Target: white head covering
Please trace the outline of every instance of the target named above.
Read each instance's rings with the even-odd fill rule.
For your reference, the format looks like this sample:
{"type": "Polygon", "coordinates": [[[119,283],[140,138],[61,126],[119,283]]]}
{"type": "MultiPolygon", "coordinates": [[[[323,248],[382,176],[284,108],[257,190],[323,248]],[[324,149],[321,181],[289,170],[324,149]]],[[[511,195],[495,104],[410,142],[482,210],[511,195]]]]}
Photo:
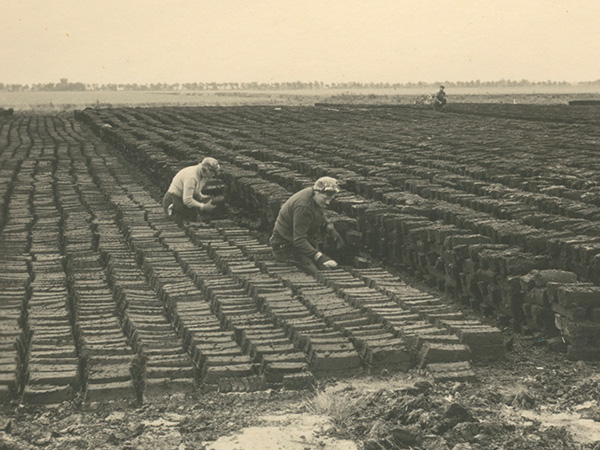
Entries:
{"type": "Polygon", "coordinates": [[[338,181],[334,178],[325,176],[318,179],[313,186],[313,190],[321,192],[333,192],[337,193],[341,190],[338,185],[338,181]]]}

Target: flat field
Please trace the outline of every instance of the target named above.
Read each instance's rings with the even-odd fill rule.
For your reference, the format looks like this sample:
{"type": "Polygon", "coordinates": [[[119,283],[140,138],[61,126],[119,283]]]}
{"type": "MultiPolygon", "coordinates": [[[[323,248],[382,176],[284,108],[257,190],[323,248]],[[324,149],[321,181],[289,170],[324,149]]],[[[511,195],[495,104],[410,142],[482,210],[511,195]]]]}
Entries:
{"type": "MultiPolygon", "coordinates": [[[[309,106],[315,103],[331,101],[340,102],[360,102],[394,104],[413,104],[423,96],[435,92],[434,88],[404,88],[402,89],[334,89],[254,91],[98,91],[72,92],[0,92],[0,107],[23,111],[67,111],[89,107],[105,107],[130,106],[134,107],[153,106],[221,106],[258,105],[292,105],[309,106]]],[[[562,87],[540,86],[520,88],[455,88],[447,90],[450,102],[530,103],[537,104],[566,104],[570,100],[579,100],[600,99],[600,87],[578,86],[562,87]]]]}
{"type": "MultiPolygon", "coordinates": [[[[411,104],[367,106],[362,97],[352,106],[333,99],[329,106],[313,107],[283,105],[183,107],[176,106],[91,108],[75,113],[46,114],[21,112],[0,118],[0,289],[2,357],[0,384],[5,422],[0,443],[9,448],[212,448],[211,441],[249,425],[265,425],[262,413],[326,414],[333,424],[280,444],[281,449],[332,448],[594,449],[600,441],[599,324],[596,293],[600,278],[600,108],[551,104],[450,103],[443,114],[411,104]],[[332,203],[329,217],[347,242],[340,250],[325,236],[322,248],[342,262],[342,268],[313,277],[273,260],[266,239],[281,202],[322,175],[337,176],[344,190],[332,203]],[[165,217],[159,200],[175,171],[208,155],[223,162],[222,179],[210,188],[227,196],[227,203],[205,223],[180,225],[165,217]],[[352,443],[333,447],[342,437],[352,443]]],[[[260,448],[260,434],[251,448],[260,448]]]]}

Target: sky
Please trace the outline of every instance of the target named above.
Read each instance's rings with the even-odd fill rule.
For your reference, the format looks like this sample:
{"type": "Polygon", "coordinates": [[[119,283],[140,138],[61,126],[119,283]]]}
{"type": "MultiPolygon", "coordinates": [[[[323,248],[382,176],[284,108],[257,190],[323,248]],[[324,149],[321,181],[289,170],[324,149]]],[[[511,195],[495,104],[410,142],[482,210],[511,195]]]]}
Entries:
{"type": "Polygon", "coordinates": [[[27,84],[57,82],[62,78],[87,84],[124,83],[253,82],[266,83],[299,81],[404,83],[409,82],[522,80],[579,82],[600,80],[600,0],[190,0],[4,0],[0,20],[0,84],[27,84]]]}

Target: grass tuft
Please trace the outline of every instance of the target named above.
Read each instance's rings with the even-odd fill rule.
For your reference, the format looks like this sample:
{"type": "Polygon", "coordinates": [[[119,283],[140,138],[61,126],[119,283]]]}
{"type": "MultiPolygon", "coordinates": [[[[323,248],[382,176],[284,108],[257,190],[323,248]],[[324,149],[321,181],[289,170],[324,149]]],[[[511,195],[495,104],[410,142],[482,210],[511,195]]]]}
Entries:
{"type": "Polygon", "coordinates": [[[335,392],[335,393],[322,391],[315,394],[314,398],[310,399],[306,401],[306,407],[308,411],[314,414],[328,416],[337,428],[345,428],[352,419],[360,412],[364,405],[365,399],[361,397],[356,397],[346,393],[335,392]]]}

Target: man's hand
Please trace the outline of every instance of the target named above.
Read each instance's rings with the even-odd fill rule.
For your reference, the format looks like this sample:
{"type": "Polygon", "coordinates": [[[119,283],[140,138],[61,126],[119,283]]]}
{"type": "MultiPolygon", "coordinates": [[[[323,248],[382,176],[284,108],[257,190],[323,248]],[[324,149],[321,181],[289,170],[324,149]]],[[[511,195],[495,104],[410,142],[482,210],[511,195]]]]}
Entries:
{"type": "Polygon", "coordinates": [[[220,196],[216,196],[211,199],[212,204],[219,204],[224,202],[225,200],[225,196],[223,195],[218,195],[220,196]]]}
{"type": "Polygon", "coordinates": [[[204,205],[201,209],[201,211],[205,212],[209,212],[213,211],[216,207],[212,202],[212,200],[209,200],[208,202],[204,204],[204,205]]]}
{"type": "Polygon", "coordinates": [[[322,266],[329,269],[334,269],[338,267],[338,265],[336,261],[332,260],[322,253],[321,252],[317,252],[314,257],[314,261],[316,262],[318,267],[322,266]]]}
{"type": "Polygon", "coordinates": [[[323,266],[329,269],[334,269],[338,267],[338,265],[336,261],[329,259],[331,260],[328,260],[323,263],[322,262],[323,266]]]}

